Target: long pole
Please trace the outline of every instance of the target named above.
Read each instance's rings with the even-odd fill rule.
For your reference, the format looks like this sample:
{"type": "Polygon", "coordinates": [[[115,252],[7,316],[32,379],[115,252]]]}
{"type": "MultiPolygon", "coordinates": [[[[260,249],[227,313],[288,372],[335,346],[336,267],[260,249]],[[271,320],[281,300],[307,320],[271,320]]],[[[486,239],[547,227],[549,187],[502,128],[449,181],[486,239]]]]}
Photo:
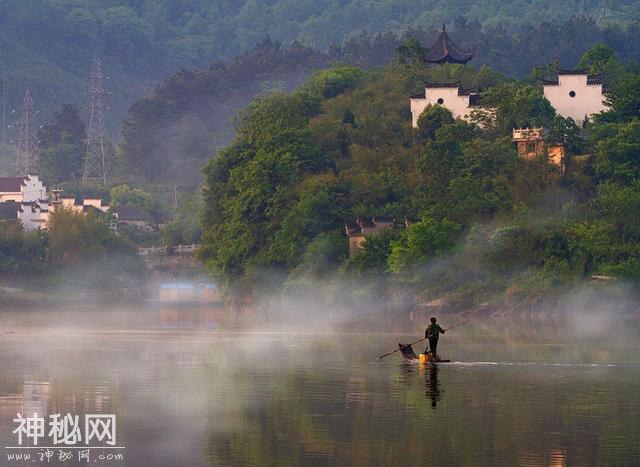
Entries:
{"type": "MultiPolygon", "coordinates": [[[[379,357],[379,358],[383,358],[396,352],[400,350],[400,348],[397,349],[387,353],[380,356],[379,357]]],[[[425,340],[426,338],[426,337],[413,342],[412,342],[406,345],[412,345],[420,342],[425,340]]]]}
{"type": "Polygon", "coordinates": [[[2,75],[2,132],[3,154],[3,159],[6,160],[7,158],[7,134],[6,130],[7,128],[6,121],[6,94],[7,88],[6,77],[6,73],[3,66],[2,75]]]}
{"type": "Polygon", "coordinates": [[[447,331],[448,331],[455,328],[463,325],[469,322],[472,319],[468,319],[466,320],[461,322],[446,329],[444,330],[447,331]]]}
{"type": "MultiPolygon", "coordinates": [[[[463,321],[448,328],[444,331],[448,331],[463,325],[472,320],[470,319],[466,319],[468,320],[463,321]]],[[[380,359],[392,354],[400,350],[400,348],[399,348],[387,353],[380,356],[379,357],[380,359]]],[[[406,345],[412,345],[423,341],[428,338],[425,337],[416,341],[412,342],[406,345]]]]}

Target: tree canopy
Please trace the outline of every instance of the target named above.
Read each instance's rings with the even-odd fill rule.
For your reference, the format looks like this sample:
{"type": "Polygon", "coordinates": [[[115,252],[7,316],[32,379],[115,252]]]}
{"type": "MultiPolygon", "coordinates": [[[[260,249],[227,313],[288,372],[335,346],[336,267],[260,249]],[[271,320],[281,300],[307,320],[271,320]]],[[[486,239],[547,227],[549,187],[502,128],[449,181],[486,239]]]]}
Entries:
{"type": "Polygon", "coordinates": [[[512,80],[488,70],[449,65],[433,68],[404,62],[360,74],[342,66],[320,72],[291,94],[276,93],[255,101],[239,116],[237,139],[206,166],[205,178],[202,258],[215,275],[238,292],[246,293],[275,284],[295,293],[348,298],[385,296],[390,289],[433,297],[444,296],[464,306],[487,299],[525,302],[601,273],[629,280],[640,280],[636,217],[640,170],[637,166],[640,116],[631,103],[636,96],[633,82],[637,77],[632,64],[624,64],[598,46],[585,55],[584,63],[597,64],[596,57],[605,56],[619,74],[611,86],[612,101],[620,103],[581,129],[572,120],[560,117],[542,95],[540,83],[512,80]],[[412,129],[408,97],[418,84],[443,76],[462,80],[464,86],[478,86],[482,91],[482,102],[494,108],[494,118],[481,126],[457,119],[441,106],[428,107],[419,119],[418,129],[412,129]],[[543,156],[529,160],[519,157],[511,138],[512,127],[546,126],[549,144],[562,144],[566,152],[561,167],[543,156]],[[396,218],[396,228],[366,238],[361,252],[348,259],[344,224],[381,215],[396,218]],[[328,79],[349,85],[326,86],[328,79]],[[325,263],[317,261],[323,251],[330,260],[325,263]]]}
{"type": "Polygon", "coordinates": [[[76,109],[69,104],[65,104],[58,112],[54,113],[50,121],[39,130],[38,137],[38,145],[40,169],[43,180],[50,185],[82,178],[83,165],[86,153],[86,139],[85,126],[76,109]]]}

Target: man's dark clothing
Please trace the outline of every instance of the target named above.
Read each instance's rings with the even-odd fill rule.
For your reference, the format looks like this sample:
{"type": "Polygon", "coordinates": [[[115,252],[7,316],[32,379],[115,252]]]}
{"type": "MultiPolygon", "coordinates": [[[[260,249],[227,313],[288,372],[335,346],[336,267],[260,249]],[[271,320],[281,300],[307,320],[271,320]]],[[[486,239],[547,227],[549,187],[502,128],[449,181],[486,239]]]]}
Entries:
{"type": "Polygon", "coordinates": [[[427,328],[425,332],[425,338],[427,338],[429,342],[429,348],[425,350],[425,355],[430,351],[434,355],[436,355],[437,346],[440,333],[444,334],[445,330],[440,327],[437,323],[431,323],[427,328]]]}

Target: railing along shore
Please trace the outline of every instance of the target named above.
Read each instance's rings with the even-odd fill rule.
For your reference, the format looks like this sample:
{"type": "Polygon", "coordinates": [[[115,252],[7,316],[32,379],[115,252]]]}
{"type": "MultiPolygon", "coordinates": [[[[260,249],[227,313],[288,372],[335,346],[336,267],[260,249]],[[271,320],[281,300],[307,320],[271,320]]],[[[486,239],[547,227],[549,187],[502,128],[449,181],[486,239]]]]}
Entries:
{"type": "Polygon", "coordinates": [[[143,256],[155,254],[162,254],[166,253],[171,250],[177,254],[192,254],[198,249],[200,245],[199,244],[179,245],[171,247],[167,246],[147,247],[142,247],[138,248],[139,255],[143,256]]]}

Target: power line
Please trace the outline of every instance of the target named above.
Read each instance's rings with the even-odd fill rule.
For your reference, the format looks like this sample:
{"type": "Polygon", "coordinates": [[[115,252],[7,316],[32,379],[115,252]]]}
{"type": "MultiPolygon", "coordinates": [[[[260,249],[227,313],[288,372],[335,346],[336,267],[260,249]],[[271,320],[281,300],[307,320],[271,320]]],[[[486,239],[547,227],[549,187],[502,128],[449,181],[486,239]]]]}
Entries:
{"type": "Polygon", "coordinates": [[[87,141],[87,149],[84,166],[83,175],[83,184],[93,181],[99,181],[103,184],[106,184],[107,172],[106,166],[105,143],[104,107],[103,98],[104,91],[103,86],[104,76],[100,59],[97,55],[95,56],[90,74],[90,98],[91,102],[90,111],[90,117],[87,141]]]}
{"type": "Polygon", "coordinates": [[[38,156],[35,145],[34,128],[34,118],[33,101],[30,90],[27,90],[22,104],[19,128],[19,137],[17,149],[16,168],[16,176],[26,176],[30,174],[36,174],[38,170],[38,156]]]}

